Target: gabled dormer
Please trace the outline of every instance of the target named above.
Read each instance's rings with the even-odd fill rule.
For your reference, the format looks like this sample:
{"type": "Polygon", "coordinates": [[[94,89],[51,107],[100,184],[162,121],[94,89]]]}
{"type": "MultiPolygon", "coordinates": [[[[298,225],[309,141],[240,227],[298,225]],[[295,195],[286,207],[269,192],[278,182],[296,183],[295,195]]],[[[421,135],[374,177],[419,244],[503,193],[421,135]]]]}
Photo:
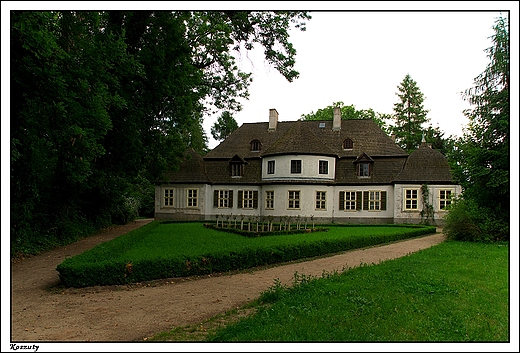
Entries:
{"type": "Polygon", "coordinates": [[[359,156],[358,156],[356,160],[353,162],[355,166],[356,174],[358,178],[369,178],[373,175],[373,170],[374,160],[369,156],[365,153],[364,152],[359,156]]]}
{"type": "Polygon", "coordinates": [[[228,161],[229,165],[229,170],[231,178],[232,177],[239,178],[243,176],[244,174],[244,166],[248,163],[237,154],[236,154],[228,161]]]}

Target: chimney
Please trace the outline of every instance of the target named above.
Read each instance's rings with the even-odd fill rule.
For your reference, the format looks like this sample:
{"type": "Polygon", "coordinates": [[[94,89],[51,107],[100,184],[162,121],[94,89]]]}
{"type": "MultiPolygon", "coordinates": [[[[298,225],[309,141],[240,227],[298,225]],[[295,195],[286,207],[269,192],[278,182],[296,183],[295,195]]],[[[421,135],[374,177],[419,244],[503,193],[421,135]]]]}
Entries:
{"type": "Polygon", "coordinates": [[[333,125],[332,129],[333,131],[337,131],[341,130],[341,108],[339,107],[334,107],[333,125]]]}
{"type": "Polygon", "coordinates": [[[278,113],[276,109],[270,109],[269,112],[269,126],[268,130],[271,131],[275,131],[277,127],[278,119],[278,113]]]}

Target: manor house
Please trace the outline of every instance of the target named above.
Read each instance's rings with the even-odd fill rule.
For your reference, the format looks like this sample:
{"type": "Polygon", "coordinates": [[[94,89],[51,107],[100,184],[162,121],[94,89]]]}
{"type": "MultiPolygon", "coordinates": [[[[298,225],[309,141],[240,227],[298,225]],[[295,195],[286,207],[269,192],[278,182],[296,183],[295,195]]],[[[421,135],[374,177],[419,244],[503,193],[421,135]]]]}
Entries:
{"type": "Polygon", "coordinates": [[[405,151],[372,120],[342,120],[340,109],[336,108],[331,121],[279,121],[277,109],[270,109],[268,122],[245,123],[205,156],[201,156],[191,149],[187,151],[179,170],[166,173],[156,185],[155,200],[155,218],[162,220],[213,220],[221,216],[273,216],[276,220],[281,216],[313,218],[316,222],[354,223],[419,223],[427,219],[439,225],[452,198],[461,192],[461,186],[455,184],[446,158],[423,140],[421,146],[410,154],[405,151]]]}

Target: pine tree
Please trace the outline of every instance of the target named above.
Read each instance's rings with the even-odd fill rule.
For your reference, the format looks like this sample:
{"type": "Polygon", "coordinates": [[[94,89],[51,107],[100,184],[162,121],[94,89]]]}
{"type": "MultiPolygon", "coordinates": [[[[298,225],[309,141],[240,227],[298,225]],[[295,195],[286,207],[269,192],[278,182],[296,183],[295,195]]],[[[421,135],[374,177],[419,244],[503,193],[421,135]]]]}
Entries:
{"type": "Polygon", "coordinates": [[[404,149],[410,152],[419,146],[422,137],[423,129],[422,125],[430,120],[427,116],[428,111],[424,109],[423,103],[424,101],[424,96],[415,82],[408,73],[398,87],[398,93],[396,93],[400,100],[399,102],[394,104],[394,117],[393,115],[394,124],[390,129],[392,133],[396,135],[396,142],[404,149]]]}

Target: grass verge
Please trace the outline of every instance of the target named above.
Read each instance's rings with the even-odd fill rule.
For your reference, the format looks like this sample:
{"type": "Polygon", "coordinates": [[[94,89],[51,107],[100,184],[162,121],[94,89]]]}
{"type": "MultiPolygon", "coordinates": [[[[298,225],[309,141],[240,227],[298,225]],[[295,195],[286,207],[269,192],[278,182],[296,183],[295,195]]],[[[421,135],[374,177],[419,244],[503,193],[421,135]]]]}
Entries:
{"type": "Polygon", "coordinates": [[[182,327],[150,337],[148,341],[268,342],[505,342],[509,341],[509,299],[508,244],[487,244],[446,241],[434,247],[394,260],[371,266],[363,266],[320,278],[295,277],[294,286],[284,287],[277,282],[256,301],[241,309],[228,312],[199,325],[182,327]]]}

